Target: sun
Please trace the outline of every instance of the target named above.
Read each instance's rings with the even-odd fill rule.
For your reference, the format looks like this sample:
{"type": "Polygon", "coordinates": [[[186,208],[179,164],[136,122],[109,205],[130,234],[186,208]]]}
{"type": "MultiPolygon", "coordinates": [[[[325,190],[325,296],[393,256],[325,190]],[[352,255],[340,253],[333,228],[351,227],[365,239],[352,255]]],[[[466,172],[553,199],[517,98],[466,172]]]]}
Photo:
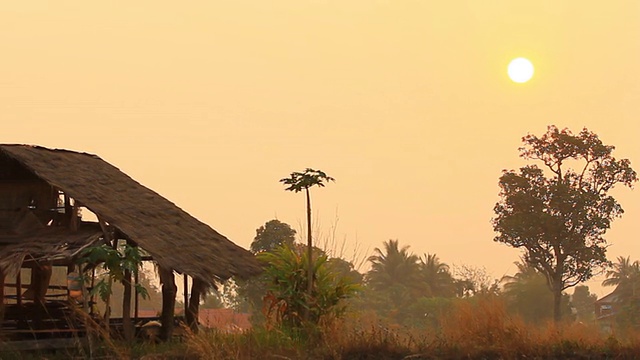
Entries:
{"type": "Polygon", "coordinates": [[[509,63],[508,68],[508,74],[511,80],[517,83],[524,83],[530,80],[534,73],[534,67],[530,60],[520,57],[514,59],[509,63]]]}

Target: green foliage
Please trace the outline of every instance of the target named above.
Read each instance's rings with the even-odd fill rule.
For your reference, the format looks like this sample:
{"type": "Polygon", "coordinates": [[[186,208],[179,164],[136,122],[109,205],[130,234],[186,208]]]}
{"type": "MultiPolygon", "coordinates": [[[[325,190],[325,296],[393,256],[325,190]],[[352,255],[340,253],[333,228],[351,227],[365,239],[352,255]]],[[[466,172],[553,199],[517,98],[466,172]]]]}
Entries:
{"type": "MultiPolygon", "coordinates": [[[[243,312],[253,312],[252,319],[254,323],[262,321],[261,312],[263,305],[263,298],[267,294],[269,279],[267,275],[263,273],[249,279],[234,279],[236,285],[235,289],[236,297],[235,306],[236,310],[243,312]]],[[[262,226],[256,230],[256,235],[250,247],[253,253],[269,252],[274,250],[281,246],[294,247],[296,231],[288,224],[275,219],[267,222],[262,226]]]]}
{"type": "Polygon", "coordinates": [[[363,297],[359,300],[361,308],[373,310],[380,316],[395,324],[407,324],[415,321],[421,324],[424,320],[422,316],[416,317],[427,298],[453,298],[456,294],[457,280],[453,277],[447,264],[441,262],[436,254],[426,254],[422,259],[409,252],[409,246],[400,247],[398,240],[390,240],[383,243],[383,248],[374,248],[374,254],[367,259],[371,262],[371,270],[365,275],[366,285],[363,297]]]}
{"type": "Polygon", "coordinates": [[[369,257],[368,260],[371,264],[371,269],[366,275],[367,285],[376,291],[381,291],[392,290],[393,294],[392,299],[396,305],[400,305],[413,295],[419,295],[421,290],[420,268],[418,262],[420,258],[408,251],[409,246],[399,247],[399,240],[390,240],[383,243],[383,249],[377,248],[373,249],[375,254],[369,257]]]}
{"type": "Polygon", "coordinates": [[[616,323],[620,329],[640,328],[640,261],[631,261],[629,257],[625,258],[620,255],[617,260],[607,272],[606,277],[602,284],[605,286],[616,286],[614,291],[618,297],[616,323]]]}
{"type": "Polygon", "coordinates": [[[491,278],[486,269],[487,268],[463,264],[459,266],[454,267],[453,271],[456,296],[466,298],[481,295],[497,295],[499,291],[498,286],[498,281],[491,278]]]}
{"type": "Polygon", "coordinates": [[[634,288],[640,293],[640,263],[638,260],[631,262],[630,257],[625,258],[621,256],[617,258],[617,263],[612,264],[611,268],[606,273],[606,278],[602,283],[603,286],[616,286],[616,291],[623,297],[629,297],[634,295],[634,288]]]}
{"type": "Polygon", "coordinates": [[[455,294],[455,286],[454,279],[447,264],[440,262],[440,260],[436,254],[426,254],[420,261],[419,266],[423,283],[424,281],[426,294],[433,297],[453,297],[455,294]]]}
{"type": "MultiPolygon", "coordinates": [[[[504,284],[504,289],[503,294],[507,308],[510,313],[517,314],[524,320],[529,323],[542,324],[549,320],[553,319],[554,296],[547,285],[545,276],[532,267],[524,263],[516,262],[519,271],[513,276],[505,276],[501,279],[504,284]]],[[[561,303],[563,318],[568,319],[571,315],[571,309],[568,295],[563,294],[561,303]]],[[[593,305],[591,307],[593,313],[593,305]]]]}
{"type": "Polygon", "coordinates": [[[296,231],[289,225],[276,219],[269,221],[256,230],[256,235],[250,247],[251,251],[255,254],[264,251],[271,251],[283,245],[292,246],[295,240],[296,231]]]}
{"type": "Polygon", "coordinates": [[[576,320],[586,323],[590,322],[595,320],[595,309],[594,305],[597,298],[597,294],[591,294],[588,286],[583,285],[579,285],[574,288],[574,292],[571,298],[571,306],[575,309],[576,313],[576,320]]]}
{"type": "Polygon", "coordinates": [[[326,265],[334,275],[338,277],[345,278],[351,283],[356,284],[362,284],[363,280],[363,275],[356,270],[355,269],[353,263],[350,262],[341,258],[328,258],[326,265]]]}
{"type": "Polygon", "coordinates": [[[335,179],[329,176],[322,171],[308,168],[303,172],[295,172],[291,173],[289,178],[284,178],[279,181],[286,185],[290,185],[284,190],[297,192],[308,189],[313,186],[325,187],[324,181],[335,181],[335,179]]]}
{"type": "Polygon", "coordinates": [[[336,276],[327,265],[328,259],[326,255],[320,255],[314,262],[313,266],[314,280],[311,294],[306,293],[307,285],[308,258],[305,254],[301,255],[292,248],[284,246],[270,252],[265,252],[258,254],[258,259],[266,263],[265,273],[270,282],[266,299],[268,316],[274,316],[276,321],[286,327],[299,328],[304,324],[304,314],[309,313],[308,323],[316,324],[323,318],[330,315],[339,316],[343,313],[344,308],[339,301],[353,295],[357,289],[356,285],[350,282],[346,277],[336,276]]]}
{"type": "Polygon", "coordinates": [[[640,297],[635,297],[633,298],[625,299],[620,305],[620,309],[616,316],[616,324],[618,329],[622,330],[627,332],[635,330],[636,331],[640,330],[640,297]]]}
{"type": "MultiPolygon", "coordinates": [[[[138,247],[135,247],[128,244],[121,245],[117,250],[107,244],[101,245],[88,247],[83,250],[77,260],[77,264],[82,266],[89,267],[101,266],[106,273],[106,277],[101,278],[94,286],[92,290],[92,294],[97,294],[104,302],[112,293],[112,285],[113,281],[122,282],[125,278],[125,272],[128,271],[133,275],[138,274],[139,270],[142,266],[142,256],[138,247]]],[[[149,297],[147,289],[140,284],[135,286],[135,291],[141,295],[145,299],[149,297]]]]}
{"type": "MultiPolygon", "coordinates": [[[[584,129],[576,136],[567,129],[560,130],[554,126],[550,126],[543,136],[528,135],[523,138],[524,145],[520,150],[523,159],[542,161],[546,171],[534,164],[516,170],[504,171],[499,181],[501,199],[494,207],[493,227],[498,234],[494,240],[524,250],[524,260],[545,275],[556,299],[560,297],[563,290],[589,279],[606,264],[606,243],[604,236],[612,221],[623,213],[622,207],[608,193],[617,183],[630,187],[638,178],[627,159],[618,160],[612,156],[613,146],[604,145],[597,135],[584,129]]],[[[556,320],[560,319],[560,309],[556,307],[556,320]]]]}
{"type": "MultiPolygon", "coordinates": [[[[307,240],[307,254],[308,260],[307,267],[307,296],[312,299],[313,284],[315,275],[314,272],[313,257],[312,253],[313,249],[312,233],[311,228],[312,224],[311,215],[311,211],[310,188],[313,186],[324,187],[324,181],[335,181],[335,179],[328,176],[322,171],[307,168],[303,173],[295,172],[291,173],[289,178],[284,178],[279,181],[286,185],[290,185],[285,190],[297,192],[304,190],[306,194],[307,240]]],[[[308,312],[308,308],[303,315],[306,320],[310,320],[311,315],[308,312]]]]}

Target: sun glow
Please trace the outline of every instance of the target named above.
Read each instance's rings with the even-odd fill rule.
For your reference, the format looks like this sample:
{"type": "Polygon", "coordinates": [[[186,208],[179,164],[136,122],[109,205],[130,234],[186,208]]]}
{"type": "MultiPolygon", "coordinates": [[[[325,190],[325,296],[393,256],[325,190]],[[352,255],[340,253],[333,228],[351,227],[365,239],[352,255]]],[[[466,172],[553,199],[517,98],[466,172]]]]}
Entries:
{"type": "Polygon", "coordinates": [[[514,59],[509,63],[508,68],[508,74],[511,80],[517,83],[524,83],[530,80],[534,73],[534,69],[533,64],[529,60],[525,58],[520,57],[514,59]]]}

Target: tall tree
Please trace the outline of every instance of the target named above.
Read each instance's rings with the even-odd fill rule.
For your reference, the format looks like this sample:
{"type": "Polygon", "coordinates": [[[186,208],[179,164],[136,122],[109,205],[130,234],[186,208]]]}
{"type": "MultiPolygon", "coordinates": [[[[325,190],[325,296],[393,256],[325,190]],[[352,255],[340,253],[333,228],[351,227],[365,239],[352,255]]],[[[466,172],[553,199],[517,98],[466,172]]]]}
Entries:
{"type": "Polygon", "coordinates": [[[249,249],[255,254],[264,251],[272,251],[281,246],[285,245],[291,247],[295,241],[296,231],[289,225],[276,219],[267,222],[262,226],[256,230],[256,235],[249,249]]]}
{"type": "MultiPolygon", "coordinates": [[[[238,311],[253,313],[253,320],[261,320],[261,311],[263,307],[263,299],[267,292],[269,280],[268,276],[264,273],[248,279],[234,279],[235,288],[224,287],[224,291],[231,290],[230,293],[236,293],[235,306],[238,311]]],[[[282,246],[293,248],[294,246],[296,231],[288,224],[274,219],[267,222],[256,230],[256,235],[250,246],[250,250],[255,254],[266,252],[272,252],[282,246]]]]}
{"type": "Polygon", "coordinates": [[[313,286],[314,268],[312,252],[313,250],[312,236],[310,188],[314,186],[325,187],[324,182],[336,181],[334,179],[322,171],[308,168],[303,172],[295,172],[291,173],[289,178],[280,179],[280,182],[289,186],[284,190],[296,192],[296,193],[304,190],[306,195],[307,217],[307,247],[308,265],[307,294],[311,299],[313,286]]]}
{"type": "Polygon", "coordinates": [[[400,247],[398,240],[390,240],[383,243],[384,249],[374,248],[374,254],[367,259],[372,263],[370,271],[366,275],[367,283],[372,290],[380,292],[388,292],[394,305],[399,306],[412,298],[416,298],[420,296],[422,286],[420,270],[417,256],[409,252],[409,246],[400,247]]]}
{"type": "Polygon", "coordinates": [[[632,262],[629,257],[625,258],[621,256],[617,258],[617,263],[613,264],[611,269],[606,272],[606,278],[602,283],[603,286],[616,286],[615,291],[617,294],[621,303],[628,306],[630,303],[640,301],[640,262],[636,260],[632,262]]]}
{"type": "Polygon", "coordinates": [[[500,200],[494,207],[495,216],[492,220],[494,229],[498,234],[493,240],[523,250],[525,261],[545,275],[549,287],[554,295],[554,320],[559,321],[561,317],[561,298],[564,290],[590,278],[607,263],[605,234],[614,219],[622,215],[624,209],[608,192],[618,183],[630,187],[637,179],[637,175],[627,159],[618,160],[612,156],[614,146],[604,145],[597,135],[584,128],[577,136],[567,129],[560,130],[554,126],[549,126],[547,132],[540,137],[528,135],[523,138],[524,145],[520,150],[520,155],[523,159],[541,161],[545,168],[539,168],[535,163],[516,170],[504,171],[499,181],[500,190],[500,200]]]}
{"type": "Polygon", "coordinates": [[[453,297],[455,293],[455,289],[453,276],[451,275],[449,266],[445,263],[440,262],[440,261],[436,254],[426,254],[420,261],[419,266],[426,289],[427,295],[433,297],[453,297]]]}

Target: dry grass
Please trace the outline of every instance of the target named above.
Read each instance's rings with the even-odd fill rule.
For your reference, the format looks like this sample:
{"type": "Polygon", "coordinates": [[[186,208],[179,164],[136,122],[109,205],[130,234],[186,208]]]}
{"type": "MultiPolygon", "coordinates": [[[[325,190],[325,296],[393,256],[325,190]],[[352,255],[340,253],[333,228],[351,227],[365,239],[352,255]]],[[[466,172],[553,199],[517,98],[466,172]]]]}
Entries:
{"type": "Polygon", "coordinates": [[[204,359],[344,359],[520,359],[524,358],[543,359],[569,358],[574,359],[635,359],[640,351],[640,335],[612,336],[603,333],[593,324],[568,323],[556,325],[552,323],[536,327],[525,324],[522,320],[507,313],[503,304],[497,299],[487,298],[472,302],[460,301],[449,314],[440,318],[440,327],[430,330],[419,330],[387,325],[371,314],[361,314],[322,325],[319,335],[310,339],[297,338],[281,331],[257,329],[242,335],[232,335],[209,332],[189,336],[186,341],[190,357],[204,359]]]}
{"type": "Polygon", "coordinates": [[[243,334],[227,334],[215,331],[203,331],[197,334],[188,332],[182,342],[154,345],[130,345],[114,342],[102,345],[97,358],[108,359],[318,359],[336,360],[357,359],[582,359],[636,359],[640,353],[640,334],[636,333],[610,335],[603,333],[593,324],[567,323],[558,325],[551,323],[540,326],[531,326],[506,312],[504,305],[498,299],[487,298],[474,301],[456,301],[453,310],[439,319],[439,326],[430,330],[418,330],[385,324],[374,315],[368,313],[351,314],[344,319],[330,321],[315,329],[313,337],[306,337],[300,333],[258,328],[243,334]]]}

